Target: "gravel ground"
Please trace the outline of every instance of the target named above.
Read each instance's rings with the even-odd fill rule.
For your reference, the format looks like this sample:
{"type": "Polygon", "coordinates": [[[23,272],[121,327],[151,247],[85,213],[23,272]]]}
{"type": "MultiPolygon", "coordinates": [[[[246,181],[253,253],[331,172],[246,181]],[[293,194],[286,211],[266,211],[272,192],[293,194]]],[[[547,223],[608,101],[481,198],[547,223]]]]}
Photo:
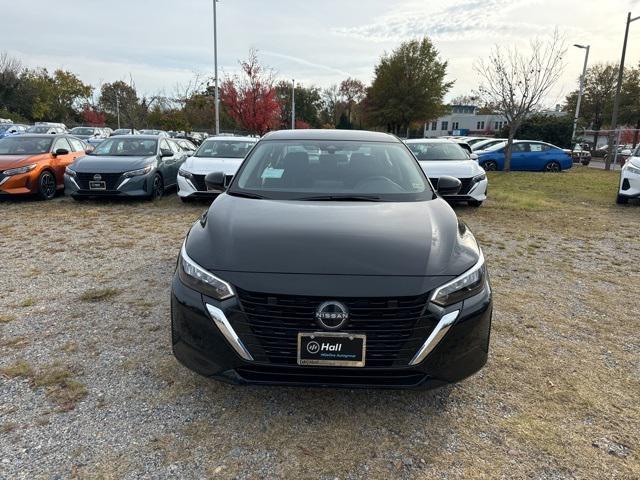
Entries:
{"type": "Polygon", "coordinates": [[[490,361],[480,373],[457,385],[429,392],[336,390],[230,386],[199,377],[178,364],[171,354],[169,324],[169,286],[181,240],[205,205],[181,205],[174,194],[155,203],[134,202],[76,203],[65,197],[46,203],[27,201],[0,202],[0,478],[453,478],[640,478],[640,400],[640,343],[636,289],[629,296],[622,289],[639,284],[640,207],[562,205],[551,211],[545,208],[515,209],[496,199],[479,209],[457,208],[483,244],[495,290],[495,309],[490,361]]]}

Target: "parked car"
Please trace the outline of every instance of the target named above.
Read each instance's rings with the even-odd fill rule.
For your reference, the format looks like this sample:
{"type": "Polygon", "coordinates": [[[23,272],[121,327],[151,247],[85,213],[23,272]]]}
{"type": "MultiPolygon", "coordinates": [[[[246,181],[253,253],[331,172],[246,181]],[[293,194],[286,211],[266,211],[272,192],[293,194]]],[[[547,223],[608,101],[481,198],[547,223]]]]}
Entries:
{"type": "Polygon", "coordinates": [[[111,137],[101,142],[91,154],[78,159],[66,169],[64,177],[65,192],[75,199],[108,196],[160,198],[168,188],[176,185],[177,172],[187,156],[173,140],[152,136],[130,135],[111,137]]]}
{"type": "Polygon", "coordinates": [[[625,153],[629,153],[628,159],[626,161],[621,170],[621,175],[617,200],[617,204],[627,204],[630,198],[640,198],[640,146],[633,153],[625,151],[625,153]]]}
{"type": "MultiPolygon", "coordinates": [[[[573,163],[571,156],[558,147],[544,142],[525,140],[515,140],[512,147],[511,170],[518,171],[535,171],[558,172],[562,170],[571,168],[573,163]]],[[[478,164],[487,171],[503,170],[504,166],[504,150],[507,145],[499,144],[478,153],[478,164]]]]}
{"type": "Polygon", "coordinates": [[[36,124],[36,125],[31,126],[26,129],[25,133],[30,134],[48,134],[55,135],[62,134],[66,133],[66,130],[59,126],[41,125],[36,124]]]}
{"type": "Polygon", "coordinates": [[[213,191],[208,189],[205,183],[205,176],[212,172],[223,172],[225,176],[225,185],[229,184],[246,155],[256,143],[258,139],[254,137],[242,137],[219,136],[207,138],[198,149],[193,156],[189,157],[178,172],[178,195],[183,202],[193,198],[212,197],[222,192],[218,190],[213,191]]]}
{"type": "Polygon", "coordinates": [[[453,195],[448,195],[444,198],[453,201],[466,201],[470,206],[479,207],[486,200],[488,181],[485,171],[478,164],[474,153],[473,158],[454,141],[443,139],[416,139],[405,142],[417,159],[433,186],[437,188],[440,177],[445,176],[458,178],[461,183],[460,191],[453,195]]]}
{"type": "Polygon", "coordinates": [[[198,147],[194,145],[191,141],[184,139],[176,139],[176,141],[180,147],[190,155],[191,155],[196,151],[198,147]]]}
{"type": "Polygon", "coordinates": [[[29,127],[26,125],[9,123],[0,124],[0,138],[8,137],[9,136],[18,134],[25,133],[29,127]]]}
{"type": "Polygon", "coordinates": [[[472,152],[472,148],[469,143],[468,143],[464,140],[455,138],[451,138],[448,140],[452,141],[457,144],[464,150],[469,154],[473,153],[472,152]]]}
{"type": "MultiPolygon", "coordinates": [[[[406,146],[397,138],[386,133],[339,130],[300,130],[275,131],[262,137],[248,155],[227,190],[213,201],[207,212],[191,228],[180,251],[171,294],[171,333],[174,354],[185,366],[205,376],[236,383],[395,388],[428,388],[460,380],[478,371],[487,360],[492,307],[491,291],[482,252],[470,230],[433,188],[406,146]]],[[[442,177],[439,184],[440,194],[448,194],[460,187],[458,179],[442,177]]],[[[216,171],[206,176],[211,189],[224,189],[225,173],[216,171]]]]}
{"type": "Polygon", "coordinates": [[[102,128],[94,127],[86,127],[80,126],[71,129],[69,133],[77,138],[82,140],[95,139],[102,139],[107,138],[107,134],[102,128]]]}
{"type": "Polygon", "coordinates": [[[586,166],[590,164],[591,158],[591,154],[589,150],[584,148],[583,145],[578,143],[574,147],[574,148],[571,152],[571,156],[574,163],[580,163],[586,166]]]}
{"type": "Polygon", "coordinates": [[[486,139],[479,142],[474,143],[471,148],[472,148],[472,152],[476,153],[480,151],[485,150],[495,145],[506,142],[508,139],[498,138],[491,139],[486,139]]]}
{"type": "Polygon", "coordinates": [[[54,122],[35,122],[34,125],[37,126],[44,126],[55,127],[59,129],[63,133],[68,133],[68,131],[67,127],[64,123],[54,122]]]}
{"type": "Polygon", "coordinates": [[[164,137],[169,137],[168,133],[162,130],[148,129],[143,129],[138,132],[142,135],[152,135],[164,137]]]}
{"type": "Polygon", "coordinates": [[[469,146],[473,147],[475,144],[488,140],[488,138],[486,137],[461,137],[458,139],[465,141],[469,146]]]}
{"type": "Polygon", "coordinates": [[[119,128],[121,129],[117,129],[112,132],[111,136],[130,135],[137,135],[141,133],[137,130],[135,129],[125,128],[119,128]]]}
{"type": "Polygon", "coordinates": [[[0,140],[0,194],[13,195],[23,195],[34,194],[44,200],[52,199],[58,191],[63,188],[63,176],[65,168],[80,156],[85,155],[85,148],[80,140],[64,135],[38,134],[13,135],[0,140]]]}

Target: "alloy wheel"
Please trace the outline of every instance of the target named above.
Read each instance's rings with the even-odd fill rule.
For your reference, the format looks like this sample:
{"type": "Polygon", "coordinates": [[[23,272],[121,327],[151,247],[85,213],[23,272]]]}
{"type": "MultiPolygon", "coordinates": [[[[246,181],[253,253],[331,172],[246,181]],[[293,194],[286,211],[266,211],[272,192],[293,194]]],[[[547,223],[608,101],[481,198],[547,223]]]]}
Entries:
{"type": "Polygon", "coordinates": [[[46,200],[52,199],[55,195],[56,191],[56,183],[55,178],[52,173],[48,171],[44,171],[39,178],[39,192],[41,197],[46,200]]]}
{"type": "Polygon", "coordinates": [[[549,162],[545,167],[545,171],[548,172],[560,172],[561,168],[559,163],[555,161],[551,161],[553,162],[549,162]]]}

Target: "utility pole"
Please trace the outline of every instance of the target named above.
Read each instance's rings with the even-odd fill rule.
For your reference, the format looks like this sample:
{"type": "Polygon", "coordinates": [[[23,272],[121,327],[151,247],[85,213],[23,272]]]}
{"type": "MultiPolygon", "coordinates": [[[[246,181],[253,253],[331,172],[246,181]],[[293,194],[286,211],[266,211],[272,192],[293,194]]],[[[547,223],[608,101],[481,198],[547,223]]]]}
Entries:
{"type": "Polygon", "coordinates": [[[120,121],[120,106],[119,97],[116,92],[116,97],[117,115],[117,128],[119,129],[121,128],[120,121]]]}
{"type": "Polygon", "coordinates": [[[291,124],[291,129],[294,130],[295,128],[295,79],[293,79],[292,82],[292,103],[291,124]]]}
{"type": "Polygon", "coordinates": [[[214,38],[214,65],[215,87],[215,134],[218,135],[220,134],[219,101],[219,91],[218,70],[217,47],[217,12],[216,5],[218,0],[213,0],[213,22],[214,30],[213,28],[214,38]]]}
{"type": "Polygon", "coordinates": [[[608,136],[608,154],[605,163],[605,169],[610,171],[611,161],[614,155],[614,140],[617,127],[620,95],[623,79],[625,57],[630,23],[639,19],[640,17],[631,18],[631,12],[629,12],[627,18],[623,45],[621,59],[619,69],[618,80],[614,102],[611,125],[611,129],[608,136]]]}
{"type": "Polygon", "coordinates": [[[585,45],[574,44],[574,46],[578,48],[585,49],[585,56],[583,68],[581,78],[580,76],[579,92],[577,100],[576,110],[573,125],[571,141],[573,147],[575,139],[577,124],[579,117],[582,96],[584,91],[584,87],[587,68],[590,45],[583,46],[585,45]]]}

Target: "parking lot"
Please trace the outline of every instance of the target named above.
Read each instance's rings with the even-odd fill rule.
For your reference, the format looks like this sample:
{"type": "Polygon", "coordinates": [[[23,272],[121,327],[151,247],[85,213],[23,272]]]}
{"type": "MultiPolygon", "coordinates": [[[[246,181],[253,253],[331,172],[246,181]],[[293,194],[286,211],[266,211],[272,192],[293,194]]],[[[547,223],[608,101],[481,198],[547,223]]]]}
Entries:
{"type": "Polygon", "coordinates": [[[241,387],[217,383],[196,375],[176,362],[170,348],[169,285],[184,234],[207,205],[180,203],[174,194],[155,202],[77,202],[62,196],[49,203],[30,201],[2,201],[0,221],[0,411],[0,478],[391,478],[640,478],[640,339],[637,292],[640,227],[638,204],[618,208],[614,203],[618,174],[580,167],[562,174],[491,173],[491,196],[482,208],[456,207],[458,214],[472,227],[486,255],[496,300],[489,363],[479,374],[455,386],[427,392],[241,387]]]}

